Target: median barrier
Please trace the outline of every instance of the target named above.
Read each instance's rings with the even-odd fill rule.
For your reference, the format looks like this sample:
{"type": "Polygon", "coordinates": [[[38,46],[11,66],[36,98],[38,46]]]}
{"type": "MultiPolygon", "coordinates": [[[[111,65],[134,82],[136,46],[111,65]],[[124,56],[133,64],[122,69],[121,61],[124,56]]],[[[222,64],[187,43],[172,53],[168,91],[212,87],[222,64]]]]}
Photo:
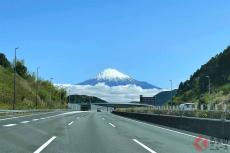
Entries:
{"type": "Polygon", "coordinates": [[[114,111],[111,113],[121,116],[129,118],[147,122],[161,125],[183,130],[205,135],[213,137],[228,139],[230,139],[230,121],[228,120],[211,119],[203,118],[190,117],[174,116],[166,115],[148,114],[140,113],[120,112],[114,111]]]}

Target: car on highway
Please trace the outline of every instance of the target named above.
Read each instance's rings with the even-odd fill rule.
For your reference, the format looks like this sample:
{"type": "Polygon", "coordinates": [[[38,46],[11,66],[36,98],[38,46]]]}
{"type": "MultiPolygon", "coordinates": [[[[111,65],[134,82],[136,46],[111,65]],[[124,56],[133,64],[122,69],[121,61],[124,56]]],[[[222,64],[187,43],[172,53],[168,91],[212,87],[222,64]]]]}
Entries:
{"type": "Polygon", "coordinates": [[[97,108],[97,112],[102,112],[101,109],[102,108],[97,108]]]}

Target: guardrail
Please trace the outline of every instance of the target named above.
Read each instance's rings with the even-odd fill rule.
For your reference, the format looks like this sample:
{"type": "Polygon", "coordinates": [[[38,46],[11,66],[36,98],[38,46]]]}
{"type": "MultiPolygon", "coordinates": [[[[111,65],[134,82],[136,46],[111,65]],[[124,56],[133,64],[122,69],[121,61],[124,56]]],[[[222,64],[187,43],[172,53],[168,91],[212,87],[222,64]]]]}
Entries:
{"type": "MultiPolygon", "coordinates": [[[[225,112],[226,111],[230,111],[230,105],[228,104],[229,105],[225,104],[205,104],[197,105],[199,104],[194,104],[194,107],[186,108],[188,110],[199,110],[204,111],[202,110],[206,111],[204,110],[209,111],[221,111],[225,112]]],[[[160,110],[181,110],[184,109],[179,106],[181,105],[177,105],[169,106],[171,105],[167,105],[165,106],[149,106],[153,109],[160,110]]]]}
{"type": "Polygon", "coordinates": [[[54,111],[66,111],[70,109],[35,109],[21,110],[12,110],[0,109],[0,112],[39,112],[54,111]]]}
{"type": "Polygon", "coordinates": [[[0,110],[0,118],[2,117],[19,115],[30,114],[35,113],[46,112],[61,111],[67,111],[67,109],[32,109],[30,110],[0,110]]]}
{"type": "Polygon", "coordinates": [[[211,105],[201,105],[200,108],[202,109],[198,109],[198,107],[191,109],[186,110],[182,109],[178,106],[158,106],[142,107],[124,108],[120,108],[116,109],[117,111],[122,112],[145,113],[148,114],[158,114],[165,115],[180,116],[193,117],[204,118],[219,119],[224,120],[222,119],[230,120],[230,110],[228,105],[221,105],[223,106],[217,105],[211,107],[211,105]]]}

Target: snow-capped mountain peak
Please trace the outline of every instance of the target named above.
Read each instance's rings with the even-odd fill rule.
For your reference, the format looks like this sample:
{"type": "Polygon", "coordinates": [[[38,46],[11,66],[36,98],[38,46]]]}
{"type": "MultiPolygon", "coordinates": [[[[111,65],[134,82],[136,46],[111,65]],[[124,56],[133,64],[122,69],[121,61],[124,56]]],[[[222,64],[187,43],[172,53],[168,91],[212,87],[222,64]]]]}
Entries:
{"type": "Polygon", "coordinates": [[[109,68],[104,70],[94,77],[83,82],[73,85],[66,84],[60,85],[55,85],[59,87],[66,89],[66,91],[70,94],[86,95],[91,96],[95,96],[105,100],[109,102],[123,102],[138,101],[140,95],[148,96],[152,96],[161,91],[162,89],[147,82],[143,81],[139,81],[125,74],[118,71],[119,70],[109,68]]]}
{"type": "Polygon", "coordinates": [[[107,69],[106,69],[99,73],[96,78],[98,80],[122,80],[131,79],[131,77],[118,71],[118,70],[110,68],[109,68],[107,69]]]}
{"type": "Polygon", "coordinates": [[[110,87],[121,86],[133,85],[141,87],[143,89],[161,89],[158,87],[143,81],[139,81],[134,79],[129,76],[118,71],[119,70],[109,68],[104,70],[97,75],[96,78],[93,78],[80,83],[77,85],[87,85],[94,86],[101,83],[106,85],[110,87]]]}

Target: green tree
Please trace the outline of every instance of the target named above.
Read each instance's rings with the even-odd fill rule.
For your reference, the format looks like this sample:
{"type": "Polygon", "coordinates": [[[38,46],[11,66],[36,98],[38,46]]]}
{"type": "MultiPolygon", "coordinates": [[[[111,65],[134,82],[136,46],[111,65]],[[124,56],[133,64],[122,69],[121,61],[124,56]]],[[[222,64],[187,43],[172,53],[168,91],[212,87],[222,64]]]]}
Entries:
{"type": "Polygon", "coordinates": [[[24,61],[25,60],[20,60],[16,62],[16,70],[17,74],[18,74],[23,78],[25,79],[28,75],[27,67],[25,66],[24,61]]]}
{"type": "Polygon", "coordinates": [[[0,53],[0,65],[4,67],[5,68],[11,68],[11,64],[10,63],[6,57],[3,53],[0,53]]]}
{"type": "Polygon", "coordinates": [[[222,90],[225,95],[229,94],[230,93],[230,89],[228,87],[230,83],[230,46],[223,51],[223,52],[218,54],[210,59],[207,63],[201,66],[196,72],[191,75],[190,79],[185,81],[185,82],[180,83],[179,88],[177,94],[175,98],[177,100],[196,101],[200,101],[198,102],[202,103],[207,99],[201,98],[206,94],[208,94],[209,88],[209,81],[207,77],[207,76],[210,78],[211,82],[211,88],[212,94],[218,93],[218,90],[222,90]]]}

